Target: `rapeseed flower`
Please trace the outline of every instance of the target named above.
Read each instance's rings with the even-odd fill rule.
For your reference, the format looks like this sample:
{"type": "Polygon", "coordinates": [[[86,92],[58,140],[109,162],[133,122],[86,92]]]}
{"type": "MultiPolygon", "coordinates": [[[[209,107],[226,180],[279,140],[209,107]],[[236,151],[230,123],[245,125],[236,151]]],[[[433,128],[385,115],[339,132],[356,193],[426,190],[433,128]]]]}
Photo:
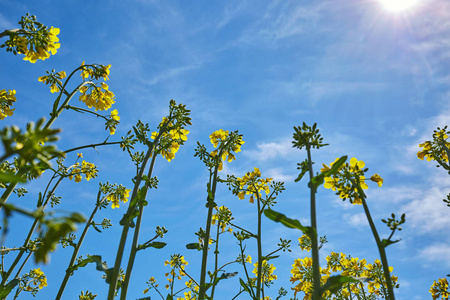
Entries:
{"type": "Polygon", "coordinates": [[[4,119],[8,116],[12,116],[15,109],[11,107],[16,100],[16,95],[15,97],[16,91],[14,90],[8,90],[8,92],[4,89],[0,91],[0,120],[4,119]]]}

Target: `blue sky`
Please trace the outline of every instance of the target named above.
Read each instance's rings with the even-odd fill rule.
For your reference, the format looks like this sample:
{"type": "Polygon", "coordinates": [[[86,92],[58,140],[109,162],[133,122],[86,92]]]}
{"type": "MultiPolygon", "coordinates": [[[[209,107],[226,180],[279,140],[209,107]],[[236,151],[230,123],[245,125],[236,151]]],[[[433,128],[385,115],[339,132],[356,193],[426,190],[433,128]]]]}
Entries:
{"type": "MultiPolygon", "coordinates": [[[[61,49],[50,59],[31,64],[4,52],[0,61],[2,88],[18,90],[15,115],[1,122],[21,126],[48,114],[54,99],[48,88],[36,80],[50,69],[71,71],[85,61],[89,63],[112,64],[109,86],[115,95],[121,122],[114,139],[121,138],[139,118],[154,128],[168,111],[169,100],[174,99],[192,109],[192,123],[188,140],[171,163],[158,159],[155,172],[160,181],[158,189],[150,192],[141,239],[152,236],[156,225],[168,227],[167,248],[139,253],[128,298],[140,298],[150,276],[154,276],[164,286],[164,261],[173,253],[183,253],[189,262],[188,271],[198,276],[200,253],[187,251],[183,245],[197,240],[194,234],[206,221],[205,209],[207,170],[193,155],[197,140],[210,146],[208,135],[218,129],[239,130],[246,142],[235,161],[225,166],[223,174],[242,175],[258,166],[264,176],[285,182],[286,190],[279,198],[276,209],[309,224],[309,194],[305,181],[294,183],[297,173],[296,164],[304,160],[305,153],[291,147],[293,126],[317,122],[325,141],[331,145],[313,153],[316,169],[344,154],[365,161],[370,173],[379,173],[385,180],[382,188],[371,185],[368,191],[368,204],[382,236],[390,234],[380,220],[394,214],[407,213],[404,229],[395,235],[403,241],[387,248],[389,262],[400,282],[396,299],[425,299],[430,297],[428,290],[434,280],[449,274],[450,262],[449,210],[442,201],[450,191],[450,181],[446,172],[434,164],[417,159],[418,144],[431,138],[432,130],[450,123],[449,82],[450,2],[443,0],[423,0],[413,9],[396,14],[386,11],[377,0],[267,1],[154,1],[144,0],[122,1],[22,1],[0,0],[0,30],[16,28],[21,16],[28,12],[37,16],[41,23],[60,28],[61,49]]],[[[321,260],[331,251],[341,252],[372,261],[379,256],[361,207],[343,202],[329,190],[320,187],[318,194],[318,226],[320,235],[326,235],[329,241],[321,251],[321,260]]],[[[93,207],[99,182],[117,182],[130,187],[134,169],[126,154],[115,147],[83,151],[85,159],[98,165],[101,175],[95,180],[78,184],[67,182],[58,190],[64,201],[58,209],[75,210],[88,215],[93,207]]],[[[104,140],[107,133],[101,120],[67,111],[53,126],[63,130],[58,147],[64,149],[104,140]]],[[[274,261],[279,281],[270,289],[272,297],[280,286],[290,290],[289,272],[294,259],[306,256],[296,245],[299,233],[266,220],[264,224],[264,250],[270,252],[281,238],[293,239],[292,252],[274,261]]],[[[82,254],[100,254],[112,267],[121,229],[118,222],[125,210],[124,205],[119,209],[102,211],[98,219],[111,218],[114,226],[101,234],[92,231],[81,250],[82,254]]],[[[92,265],[76,272],[65,291],[66,299],[77,299],[81,290],[90,290],[104,300],[107,286],[92,265]]],[[[52,255],[52,264],[41,267],[48,276],[49,286],[38,293],[38,299],[52,299],[56,292],[72,251],[59,247],[52,255]]],[[[246,201],[239,201],[222,185],[217,194],[218,205],[227,205],[234,213],[236,223],[253,229],[255,225],[255,207],[246,201]]],[[[7,244],[18,246],[31,221],[16,216],[7,244]]],[[[232,299],[229,290],[238,290],[238,279],[234,278],[218,287],[218,299],[232,299]]],[[[28,184],[29,192],[27,199],[13,199],[12,203],[31,205],[44,182],[28,184]]],[[[231,237],[223,243],[223,259],[234,260],[239,249],[231,237]]],[[[226,271],[242,271],[237,265],[226,271]]],[[[33,298],[23,292],[21,300],[33,298]]]]}

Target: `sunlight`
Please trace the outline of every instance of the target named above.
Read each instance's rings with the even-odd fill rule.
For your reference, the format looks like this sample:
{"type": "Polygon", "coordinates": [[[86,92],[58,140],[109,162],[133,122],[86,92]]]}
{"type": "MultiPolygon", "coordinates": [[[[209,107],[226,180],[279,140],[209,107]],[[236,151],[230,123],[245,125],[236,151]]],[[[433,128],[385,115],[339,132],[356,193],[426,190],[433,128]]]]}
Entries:
{"type": "Polygon", "coordinates": [[[378,0],[385,9],[390,12],[396,13],[412,9],[415,6],[421,1],[419,0],[378,0]]]}

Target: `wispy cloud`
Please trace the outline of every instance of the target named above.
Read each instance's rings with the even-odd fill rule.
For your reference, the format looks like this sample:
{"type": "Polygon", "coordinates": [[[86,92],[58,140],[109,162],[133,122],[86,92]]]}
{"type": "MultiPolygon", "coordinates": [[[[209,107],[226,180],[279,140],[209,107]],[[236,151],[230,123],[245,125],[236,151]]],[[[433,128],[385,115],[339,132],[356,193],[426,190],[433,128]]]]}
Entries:
{"type": "Polygon", "coordinates": [[[450,266],[450,262],[448,259],[448,255],[450,252],[450,245],[448,244],[441,243],[437,243],[428,246],[419,251],[419,257],[424,260],[430,262],[434,263],[438,262],[442,264],[446,264],[449,268],[450,266]]]}
{"type": "Polygon", "coordinates": [[[1,32],[6,29],[11,29],[16,28],[19,26],[16,24],[14,24],[11,22],[0,12],[0,32],[1,32]]]}
{"type": "Polygon", "coordinates": [[[267,42],[271,42],[290,37],[301,34],[310,25],[316,23],[323,5],[313,5],[307,6],[303,5],[299,5],[295,2],[275,1],[264,11],[263,17],[246,29],[243,33],[240,39],[241,42],[253,43],[262,41],[267,42]]]}
{"type": "Polygon", "coordinates": [[[255,160],[262,161],[272,160],[281,157],[288,157],[297,151],[292,147],[291,138],[286,138],[278,142],[273,142],[263,143],[257,144],[256,149],[252,150],[248,150],[242,153],[246,156],[250,157],[255,160]]]}

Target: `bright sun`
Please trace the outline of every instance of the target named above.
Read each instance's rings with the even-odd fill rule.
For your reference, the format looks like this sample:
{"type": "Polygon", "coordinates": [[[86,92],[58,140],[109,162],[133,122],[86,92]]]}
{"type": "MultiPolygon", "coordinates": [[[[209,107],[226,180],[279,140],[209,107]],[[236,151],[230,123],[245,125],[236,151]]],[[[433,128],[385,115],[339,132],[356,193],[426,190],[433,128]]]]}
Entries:
{"type": "Polygon", "coordinates": [[[394,12],[394,13],[399,12],[405,11],[409,9],[411,9],[416,5],[417,5],[420,0],[378,0],[387,11],[394,12]]]}

